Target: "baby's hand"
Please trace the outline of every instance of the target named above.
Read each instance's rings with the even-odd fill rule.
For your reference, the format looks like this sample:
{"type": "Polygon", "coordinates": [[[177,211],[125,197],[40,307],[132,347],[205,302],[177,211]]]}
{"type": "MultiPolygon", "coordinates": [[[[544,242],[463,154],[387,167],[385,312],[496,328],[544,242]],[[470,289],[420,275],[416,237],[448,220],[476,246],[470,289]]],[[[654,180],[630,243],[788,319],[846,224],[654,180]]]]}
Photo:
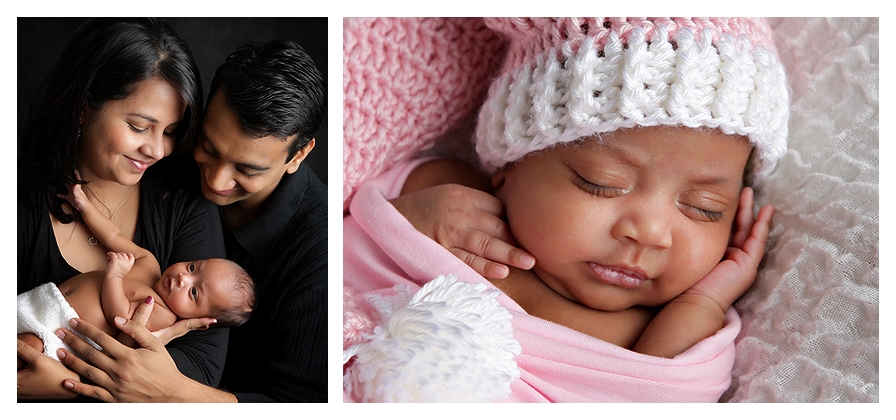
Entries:
{"type": "MultiPolygon", "coordinates": [[[[85,193],[81,184],[76,183],[71,185],[68,194],[58,194],[58,197],[62,198],[69,202],[75,209],[82,213],[87,209],[93,208],[93,204],[89,200],[85,193]]],[[[76,179],[81,180],[80,175],[78,171],[75,171],[75,175],[76,179]]]]}
{"type": "Polygon", "coordinates": [[[132,253],[126,252],[108,252],[107,257],[110,261],[108,264],[106,269],[107,275],[114,275],[120,277],[122,277],[130,271],[134,264],[136,259],[132,253]]]}
{"type": "Polygon", "coordinates": [[[444,184],[420,190],[391,200],[394,207],[407,218],[417,230],[428,236],[447,249],[485,278],[505,278],[509,273],[508,265],[528,270],[534,266],[534,257],[515,246],[507,225],[501,218],[503,207],[500,201],[492,195],[476,189],[455,184],[444,184]]]}
{"type": "Polygon", "coordinates": [[[732,237],[724,259],[701,280],[678,298],[691,300],[696,298],[706,303],[712,308],[717,305],[723,315],[733,303],[739,297],[752,285],[756,277],[759,263],[763,257],[775,208],[768,204],[760,209],[758,217],[754,219],[753,210],[753,190],[748,187],[742,191],[736,218],[736,229],[732,237]]]}

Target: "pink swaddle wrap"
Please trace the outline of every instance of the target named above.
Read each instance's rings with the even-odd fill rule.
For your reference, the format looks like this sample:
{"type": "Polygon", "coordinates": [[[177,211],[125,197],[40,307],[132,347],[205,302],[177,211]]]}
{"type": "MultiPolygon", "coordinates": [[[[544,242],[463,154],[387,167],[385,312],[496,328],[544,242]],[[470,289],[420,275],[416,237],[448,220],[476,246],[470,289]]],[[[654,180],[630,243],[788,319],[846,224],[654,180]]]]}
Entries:
{"type": "Polygon", "coordinates": [[[409,172],[422,160],[403,164],[362,185],[351,202],[349,215],[344,218],[344,276],[345,300],[344,348],[346,352],[344,401],[428,401],[481,400],[515,402],[715,402],[729,386],[735,354],[734,340],[740,329],[740,320],[733,308],[728,311],[724,328],[672,360],[639,354],[586,335],[566,327],[529,315],[512,300],[443,247],[417,231],[387,200],[397,196],[409,172]],[[470,330],[452,328],[451,332],[458,335],[447,343],[421,348],[426,343],[403,347],[402,351],[418,350],[431,360],[426,366],[434,371],[422,380],[401,382],[414,374],[421,375],[419,366],[402,366],[400,361],[378,371],[353,365],[357,359],[350,359],[360,349],[367,351],[376,346],[387,346],[381,338],[390,334],[401,339],[401,333],[384,324],[389,316],[398,313],[394,304],[385,317],[365,302],[368,296],[383,296],[387,300],[403,289],[412,295],[432,279],[454,274],[458,281],[476,286],[465,292],[484,295],[481,302],[496,301],[500,308],[489,325],[507,321],[512,340],[502,336],[487,342],[503,341],[513,362],[504,361],[491,375],[488,367],[471,366],[444,371],[438,362],[477,348],[478,344],[466,345],[465,336],[479,336],[475,319],[470,330]],[[449,383],[453,375],[467,375],[456,384],[449,383]],[[467,392],[456,387],[479,386],[467,392]]]}

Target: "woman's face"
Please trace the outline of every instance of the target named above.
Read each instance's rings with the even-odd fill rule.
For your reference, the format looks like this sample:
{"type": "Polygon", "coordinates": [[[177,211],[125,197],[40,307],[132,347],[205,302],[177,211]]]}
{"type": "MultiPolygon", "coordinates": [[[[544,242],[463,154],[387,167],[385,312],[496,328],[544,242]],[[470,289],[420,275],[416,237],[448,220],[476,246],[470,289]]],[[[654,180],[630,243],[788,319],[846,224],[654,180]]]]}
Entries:
{"type": "Polygon", "coordinates": [[[599,310],[614,311],[636,306],[658,306],[666,303],[692,286],[718,264],[726,250],[742,187],[743,172],[750,153],[750,144],[744,139],[715,132],[669,127],[652,127],[619,131],[602,139],[593,138],[533,153],[493,177],[497,195],[504,203],[511,230],[521,247],[536,256],[535,272],[552,290],[569,299],[599,310]]]}
{"type": "Polygon", "coordinates": [[[122,185],[134,185],[140,180],[147,168],[172,152],[175,145],[175,130],[182,118],[186,106],[175,88],[156,77],[137,83],[134,93],[123,99],[107,101],[98,111],[86,105],[82,114],[81,129],[82,142],[80,153],[82,177],[88,180],[96,179],[116,182],[122,185]]]}

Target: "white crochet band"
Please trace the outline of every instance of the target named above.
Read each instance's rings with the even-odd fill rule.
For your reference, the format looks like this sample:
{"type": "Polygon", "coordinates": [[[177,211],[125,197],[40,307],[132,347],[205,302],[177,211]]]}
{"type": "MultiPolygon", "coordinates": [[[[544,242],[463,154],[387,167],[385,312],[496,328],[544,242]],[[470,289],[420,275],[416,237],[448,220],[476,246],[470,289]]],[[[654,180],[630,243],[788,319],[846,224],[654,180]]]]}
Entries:
{"type": "Polygon", "coordinates": [[[688,28],[682,28],[670,43],[666,27],[659,26],[648,43],[641,28],[634,30],[625,45],[614,31],[602,50],[590,36],[576,43],[567,40],[559,50],[552,49],[517,67],[492,83],[487,101],[480,112],[476,136],[476,148],[484,169],[491,172],[532,152],[593,135],[636,126],[678,125],[694,128],[704,127],[720,129],[723,133],[744,135],[750,139],[756,150],[752,164],[751,183],[761,182],[774,167],[775,163],[786,151],[789,98],[783,67],[773,52],[761,46],[752,47],[746,37],[723,34],[713,44],[710,32],[703,30],[698,40],[688,28]]]}

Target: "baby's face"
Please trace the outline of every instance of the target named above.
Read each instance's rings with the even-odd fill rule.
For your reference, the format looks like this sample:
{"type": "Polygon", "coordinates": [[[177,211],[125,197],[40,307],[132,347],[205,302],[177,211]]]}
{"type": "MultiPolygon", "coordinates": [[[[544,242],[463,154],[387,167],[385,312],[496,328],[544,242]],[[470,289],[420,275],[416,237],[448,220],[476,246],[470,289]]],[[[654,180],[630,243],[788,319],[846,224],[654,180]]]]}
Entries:
{"type": "Polygon", "coordinates": [[[636,306],[658,306],[666,303],[692,286],[718,264],[726,250],[742,187],[743,172],[750,153],[750,146],[746,139],[714,132],[666,127],[621,130],[600,140],[592,138],[531,154],[493,177],[498,197],[504,202],[510,227],[520,245],[536,257],[535,272],[545,284],[560,295],[595,309],[614,311],[636,306]]]}
{"type": "Polygon", "coordinates": [[[234,268],[225,260],[214,259],[175,263],[163,272],[161,278],[156,282],[154,289],[177,316],[181,318],[187,318],[210,317],[215,308],[226,308],[232,305],[231,298],[232,292],[230,271],[234,268]]]}

